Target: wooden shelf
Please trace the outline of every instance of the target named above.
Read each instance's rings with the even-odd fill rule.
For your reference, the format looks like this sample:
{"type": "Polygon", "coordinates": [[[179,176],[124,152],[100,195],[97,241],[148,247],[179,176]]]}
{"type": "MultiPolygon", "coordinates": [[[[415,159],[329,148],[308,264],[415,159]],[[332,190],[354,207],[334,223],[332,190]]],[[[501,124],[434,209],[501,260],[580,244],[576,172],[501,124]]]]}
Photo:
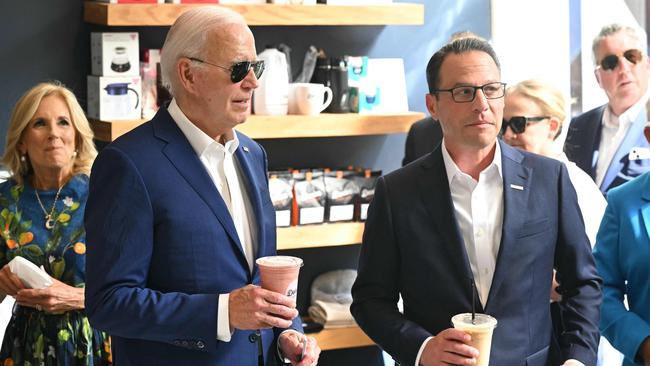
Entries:
{"type": "Polygon", "coordinates": [[[372,346],[376,344],[357,326],[352,327],[329,329],[325,329],[317,333],[308,334],[309,336],[313,336],[317,340],[318,344],[323,351],[340,349],[372,346]]]}
{"type": "Polygon", "coordinates": [[[325,247],[348,245],[361,243],[365,223],[361,222],[348,222],[346,223],[328,223],[317,225],[310,225],[290,227],[283,227],[277,228],[277,250],[325,247]]]}
{"type": "MultiPolygon", "coordinates": [[[[419,112],[408,112],[400,114],[393,114],[371,115],[351,113],[337,114],[322,114],[315,116],[294,115],[278,116],[267,116],[253,115],[243,124],[237,127],[238,130],[255,139],[286,138],[326,137],[376,135],[407,132],[413,122],[422,119],[425,115],[419,112]]],[[[105,121],[91,120],[90,122],[97,140],[109,142],[145,122],[145,120],[113,121],[105,121]]]]}
{"type": "MultiPolygon", "coordinates": [[[[266,4],[244,5],[221,5],[242,14],[250,26],[305,26],[328,25],[336,26],[345,25],[422,25],[424,21],[424,4],[395,3],[387,5],[359,6],[324,5],[284,5],[266,4]]],[[[182,12],[194,7],[207,5],[205,4],[111,4],[88,1],[84,3],[84,21],[95,24],[113,26],[170,26],[182,12]]]]}

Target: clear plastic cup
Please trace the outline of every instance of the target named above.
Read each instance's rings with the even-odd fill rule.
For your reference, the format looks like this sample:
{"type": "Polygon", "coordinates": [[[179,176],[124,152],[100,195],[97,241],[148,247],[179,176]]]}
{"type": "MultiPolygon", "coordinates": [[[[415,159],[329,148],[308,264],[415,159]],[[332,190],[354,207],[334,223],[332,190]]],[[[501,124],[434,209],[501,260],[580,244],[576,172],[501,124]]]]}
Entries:
{"type": "Polygon", "coordinates": [[[289,256],[269,256],[259,258],[255,261],[260,271],[261,287],[265,289],[285,295],[295,300],[297,296],[297,292],[299,272],[303,264],[303,260],[301,258],[289,256]]]}
{"type": "Polygon", "coordinates": [[[464,313],[453,316],[451,320],[454,328],[464,331],[471,336],[470,345],[479,351],[476,366],[488,366],[489,364],[491,344],[493,331],[497,324],[497,320],[492,316],[485,314],[475,314],[475,320],[473,324],[472,319],[472,313],[464,313]]]}

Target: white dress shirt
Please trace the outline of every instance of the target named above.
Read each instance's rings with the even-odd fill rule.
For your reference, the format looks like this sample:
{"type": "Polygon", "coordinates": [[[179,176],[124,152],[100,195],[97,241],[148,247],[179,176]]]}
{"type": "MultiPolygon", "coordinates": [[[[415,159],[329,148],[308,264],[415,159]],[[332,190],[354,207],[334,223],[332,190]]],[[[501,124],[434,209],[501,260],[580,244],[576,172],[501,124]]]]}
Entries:
{"type": "MultiPolygon", "coordinates": [[[[239,146],[237,135],[233,132],[233,138],[224,144],[211,138],[190,121],[181,110],[173,98],[167,110],[187,139],[206,169],[216,187],[224,201],[232,218],[250,270],[252,272],[257,246],[257,233],[254,212],[246,190],[241,170],[234,154],[239,146]]],[[[217,337],[220,341],[229,342],[231,338],[228,307],[229,294],[219,294],[217,337]]]]}
{"type": "MultiPolygon", "coordinates": [[[[503,184],[500,145],[496,143],[493,161],[480,173],[478,181],[460,170],[447,151],[443,138],[441,148],[456,218],[459,227],[470,264],[476,287],[482,306],[486,304],[494,273],[501,239],[502,231],[504,205],[503,200],[503,184]]],[[[418,366],[423,351],[426,345],[434,337],[429,337],[421,346],[417,355],[415,365],[418,366]]]]}
{"type": "Polygon", "coordinates": [[[650,87],[645,94],[640,100],[618,116],[614,115],[609,106],[606,106],[603,114],[600,140],[597,160],[596,165],[596,184],[600,187],[605,177],[613,158],[626,135],[631,125],[635,122],[645,105],[650,95],[650,87]]]}

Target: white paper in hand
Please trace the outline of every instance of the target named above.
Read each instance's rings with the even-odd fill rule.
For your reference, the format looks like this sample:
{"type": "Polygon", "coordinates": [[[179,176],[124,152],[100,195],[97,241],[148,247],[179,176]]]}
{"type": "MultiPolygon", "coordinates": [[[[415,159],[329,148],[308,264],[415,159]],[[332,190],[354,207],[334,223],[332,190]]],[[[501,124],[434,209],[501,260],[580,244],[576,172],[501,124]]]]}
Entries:
{"type": "Polygon", "coordinates": [[[50,276],[43,270],[39,268],[33,263],[22,257],[16,257],[8,263],[11,272],[17,275],[26,287],[34,289],[39,289],[52,286],[53,282],[50,276]]]}

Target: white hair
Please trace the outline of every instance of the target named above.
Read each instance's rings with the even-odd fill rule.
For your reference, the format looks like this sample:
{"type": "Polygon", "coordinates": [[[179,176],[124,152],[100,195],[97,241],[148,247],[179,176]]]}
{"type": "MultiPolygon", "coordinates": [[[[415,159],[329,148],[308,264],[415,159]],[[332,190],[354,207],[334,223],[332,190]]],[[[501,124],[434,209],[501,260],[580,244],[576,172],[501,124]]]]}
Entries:
{"type": "Polygon", "coordinates": [[[639,27],[613,23],[603,27],[592,43],[592,59],[596,67],[598,62],[597,57],[597,51],[601,41],[608,37],[620,32],[624,32],[628,37],[636,41],[642,52],[647,55],[647,36],[645,31],[639,27]]]}
{"type": "Polygon", "coordinates": [[[203,7],[193,8],[185,12],[178,17],[170,29],[167,35],[161,51],[161,73],[163,86],[167,88],[172,96],[178,84],[177,76],[175,70],[177,61],[182,57],[188,57],[203,58],[209,33],[215,29],[230,24],[246,24],[245,19],[238,13],[226,8],[211,6],[209,7],[203,7]]]}

